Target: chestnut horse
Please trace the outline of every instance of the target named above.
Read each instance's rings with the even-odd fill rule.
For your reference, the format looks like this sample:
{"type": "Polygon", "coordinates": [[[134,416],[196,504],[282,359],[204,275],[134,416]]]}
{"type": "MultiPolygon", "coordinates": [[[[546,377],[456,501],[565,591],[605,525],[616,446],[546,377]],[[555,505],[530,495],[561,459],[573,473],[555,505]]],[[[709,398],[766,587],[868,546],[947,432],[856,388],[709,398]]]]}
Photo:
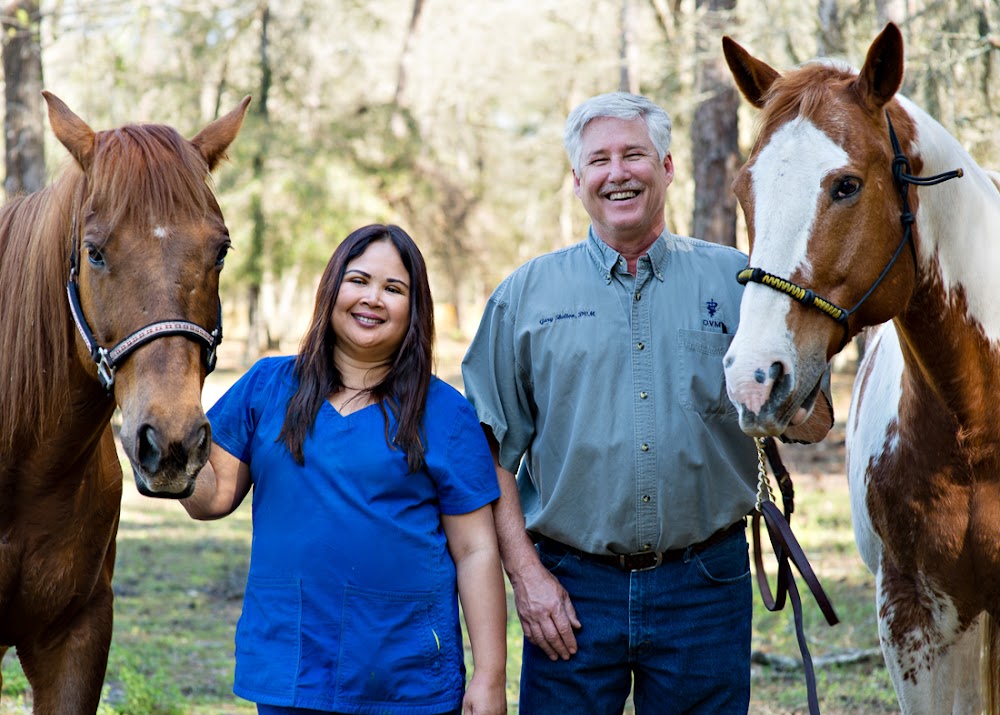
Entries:
{"type": "Polygon", "coordinates": [[[122,412],[121,437],[140,493],[175,498],[188,495],[211,447],[210,428],[201,406],[201,389],[222,333],[218,280],[230,239],[208,177],[240,130],[249,99],[187,141],[171,128],[159,125],[132,125],[95,133],[58,98],[45,92],[51,128],[74,160],[51,186],[8,203],[0,213],[0,350],[4,362],[0,385],[0,657],[13,645],[32,688],[35,713],[49,715],[93,714],[98,708],[112,634],[112,576],[123,479],[109,422],[117,403],[122,412]]]}
{"type": "Polygon", "coordinates": [[[855,538],[863,560],[875,576],[879,640],[904,713],[978,713],[995,709],[998,637],[993,625],[1000,614],[1000,420],[996,416],[1000,371],[1000,194],[992,179],[942,126],[898,92],[903,76],[903,42],[898,28],[889,24],[872,43],[861,71],[817,60],[782,75],[726,37],[724,54],[741,93],[760,111],[758,137],[733,186],[747,219],[751,263],[738,279],[746,283],[739,326],[724,362],[729,394],[738,409],[742,428],[751,436],[779,435],[802,406],[809,410],[830,358],[863,328],[884,323],[869,344],[856,378],[848,421],[847,458],[855,538]]]}

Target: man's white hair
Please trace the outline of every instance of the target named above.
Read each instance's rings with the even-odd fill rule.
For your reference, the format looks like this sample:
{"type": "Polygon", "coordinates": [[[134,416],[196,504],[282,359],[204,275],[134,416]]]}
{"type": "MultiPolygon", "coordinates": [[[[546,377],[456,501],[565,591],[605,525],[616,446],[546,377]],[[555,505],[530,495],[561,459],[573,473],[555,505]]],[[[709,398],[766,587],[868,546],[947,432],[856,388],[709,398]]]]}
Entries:
{"type": "Polygon", "coordinates": [[[623,92],[613,92],[594,96],[579,105],[571,112],[566,121],[564,135],[564,145],[575,174],[579,177],[582,146],[582,134],[587,124],[594,119],[607,117],[625,120],[640,118],[644,121],[650,138],[658,153],[660,162],[664,160],[670,149],[672,122],[667,112],[644,96],[623,92]]]}

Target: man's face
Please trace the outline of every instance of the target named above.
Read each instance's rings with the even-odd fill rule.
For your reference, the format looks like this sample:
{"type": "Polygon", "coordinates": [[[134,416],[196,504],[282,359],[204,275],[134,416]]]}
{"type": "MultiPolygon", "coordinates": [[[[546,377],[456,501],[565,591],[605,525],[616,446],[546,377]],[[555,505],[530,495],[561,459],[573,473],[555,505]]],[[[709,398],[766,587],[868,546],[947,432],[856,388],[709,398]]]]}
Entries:
{"type": "Polygon", "coordinates": [[[574,171],[575,191],[591,219],[598,236],[611,246],[651,242],[663,231],[665,224],[664,215],[665,193],[673,178],[672,158],[668,153],[661,163],[642,118],[627,120],[604,117],[591,120],[583,129],[579,176],[574,171]]]}

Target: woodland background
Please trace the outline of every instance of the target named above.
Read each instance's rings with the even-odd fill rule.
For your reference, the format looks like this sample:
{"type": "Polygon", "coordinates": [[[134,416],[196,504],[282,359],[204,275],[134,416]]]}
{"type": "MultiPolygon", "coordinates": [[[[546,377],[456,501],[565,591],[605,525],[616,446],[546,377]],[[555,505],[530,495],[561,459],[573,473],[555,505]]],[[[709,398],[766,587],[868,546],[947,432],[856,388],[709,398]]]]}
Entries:
{"type": "Polygon", "coordinates": [[[888,19],[900,24],[906,41],[907,69],[904,91],[956,134],[981,164],[999,167],[994,107],[1000,100],[1000,83],[993,81],[1000,59],[1000,3],[996,0],[175,0],[12,0],[3,5],[5,191],[39,188],[68,156],[49,131],[40,89],[54,91],[96,130],[138,120],[172,124],[189,136],[249,94],[254,98],[243,130],[214,180],[236,248],[222,277],[229,353],[244,367],[265,351],[294,352],[310,311],[318,275],[338,241],[355,227],[375,221],[400,223],[417,239],[430,263],[440,334],[460,340],[474,331],[484,299],[510,270],[535,255],[582,239],[588,223],[576,197],[561,141],[564,117],[576,103],[595,93],[620,89],[641,92],[662,103],[673,115],[676,179],[667,196],[667,224],[676,232],[741,246],[743,232],[729,184],[751,141],[754,113],[738,95],[722,59],[721,37],[726,33],[780,70],[819,55],[841,57],[859,67],[870,42],[888,19]]]}
{"type": "MultiPolygon", "coordinates": [[[[438,315],[439,374],[460,387],[458,363],[489,293],[515,266],[540,253],[581,240],[587,227],[562,147],[563,120],[570,109],[591,94],[619,89],[641,92],[662,103],[674,117],[675,182],[667,194],[667,225],[676,232],[745,247],[745,233],[729,186],[754,134],[754,113],[737,94],[720,52],[725,33],[780,70],[824,54],[860,66],[870,42],[889,19],[902,27],[907,59],[904,92],[938,118],[985,167],[1000,168],[995,107],[1000,106],[1000,0],[273,0],[0,0],[6,194],[39,189],[68,159],[50,131],[39,90],[54,91],[96,130],[138,120],[172,124],[189,137],[251,93],[250,113],[214,183],[235,244],[222,279],[226,332],[219,369],[206,384],[206,406],[262,352],[293,352],[310,313],[318,276],[337,243],[355,227],[374,221],[400,223],[416,238],[428,259],[438,315]]],[[[193,523],[174,505],[141,498],[127,482],[118,541],[115,632],[101,712],[132,715],[244,715],[254,708],[232,696],[232,640],[246,573],[250,525],[247,505],[222,522],[193,523]]],[[[853,547],[843,462],[843,425],[854,367],[848,358],[832,376],[838,423],[823,443],[782,452],[797,482],[796,533],[837,608],[842,624],[830,630],[810,603],[805,622],[826,715],[883,715],[899,712],[878,648],[873,602],[874,582],[853,547]]],[[[805,691],[789,613],[768,614],[755,604],[752,712],[761,715],[805,713],[805,691]]],[[[31,691],[13,656],[3,659],[3,714],[29,712],[31,691]]],[[[508,592],[508,690],[511,713],[516,713],[521,632],[508,592]]]]}

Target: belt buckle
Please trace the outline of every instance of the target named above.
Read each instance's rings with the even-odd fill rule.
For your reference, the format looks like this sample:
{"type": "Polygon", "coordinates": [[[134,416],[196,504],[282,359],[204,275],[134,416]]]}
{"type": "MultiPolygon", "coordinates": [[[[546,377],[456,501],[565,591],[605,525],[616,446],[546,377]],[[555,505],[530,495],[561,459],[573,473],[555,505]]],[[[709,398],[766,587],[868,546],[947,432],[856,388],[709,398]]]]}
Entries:
{"type": "Polygon", "coordinates": [[[622,569],[631,572],[638,572],[652,570],[660,566],[663,561],[663,553],[658,551],[656,552],[642,552],[630,554],[624,554],[619,556],[619,564],[622,569]],[[653,562],[649,565],[641,567],[630,567],[628,564],[629,559],[643,558],[653,556],[653,562]]]}

